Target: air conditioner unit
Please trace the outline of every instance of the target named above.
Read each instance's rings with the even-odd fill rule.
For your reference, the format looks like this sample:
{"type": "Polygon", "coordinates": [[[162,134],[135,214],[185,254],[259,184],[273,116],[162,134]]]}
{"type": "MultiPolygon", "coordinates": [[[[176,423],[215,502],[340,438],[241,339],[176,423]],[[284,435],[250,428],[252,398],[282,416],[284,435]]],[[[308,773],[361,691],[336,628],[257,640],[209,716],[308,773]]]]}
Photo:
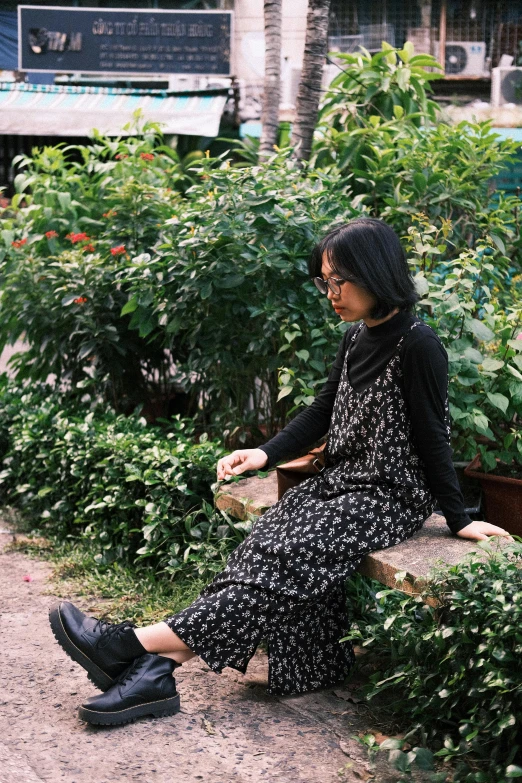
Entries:
{"type": "Polygon", "coordinates": [[[353,35],[336,35],[328,37],[328,51],[334,51],[344,53],[360,53],[360,46],[364,45],[364,36],[361,34],[355,34],[353,35]]]}
{"type": "Polygon", "coordinates": [[[282,80],[281,106],[285,108],[295,107],[301,79],[302,68],[289,63],[288,66],[283,69],[282,80]]]}
{"type": "Polygon", "coordinates": [[[512,103],[522,105],[522,67],[497,67],[492,69],[491,94],[491,103],[492,107],[500,107],[508,103],[512,103]]]}
{"type": "MultiPolygon", "coordinates": [[[[485,61],[486,53],[486,44],[483,42],[469,41],[447,41],[445,47],[445,75],[466,77],[477,76],[482,77],[490,75],[486,69],[485,61]]],[[[435,42],[434,47],[434,56],[440,63],[439,54],[440,42],[435,42]]]]}

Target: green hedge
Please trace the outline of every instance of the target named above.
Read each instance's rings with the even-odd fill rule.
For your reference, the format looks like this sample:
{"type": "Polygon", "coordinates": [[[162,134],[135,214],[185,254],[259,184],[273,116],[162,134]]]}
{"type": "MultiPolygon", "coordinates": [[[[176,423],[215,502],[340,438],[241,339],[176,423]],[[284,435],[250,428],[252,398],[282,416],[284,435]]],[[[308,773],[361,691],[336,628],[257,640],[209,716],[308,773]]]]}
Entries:
{"type": "MultiPolygon", "coordinates": [[[[456,771],[450,779],[462,783],[503,783],[522,776],[522,753],[520,731],[522,719],[522,677],[519,666],[522,649],[522,543],[509,544],[501,550],[491,542],[477,542],[477,551],[457,565],[440,567],[421,595],[413,596],[394,589],[373,590],[371,581],[357,575],[348,584],[348,599],[353,613],[353,627],[348,637],[374,654],[367,657],[380,669],[372,677],[367,693],[372,698],[387,691],[393,708],[418,736],[456,771]]],[[[392,748],[398,764],[406,764],[408,754],[402,751],[403,741],[385,746],[392,748]]]]}
{"type": "Polygon", "coordinates": [[[101,564],[117,559],[173,573],[183,569],[209,575],[221,569],[228,551],[242,539],[249,528],[249,523],[235,523],[212,508],[212,492],[216,463],[223,450],[219,443],[203,434],[196,439],[190,422],[176,418],[164,429],[149,426],[137,413],[126,418],[86,398],[78,403],[42,384],[27,390],[8,381],[5,375],[0,377],[0,444],[3,470],[0,474],[1,501],[20,510],[37,529],[64,537],[79,536],[90,539],[97,550],[96,560],[101,564]]]}

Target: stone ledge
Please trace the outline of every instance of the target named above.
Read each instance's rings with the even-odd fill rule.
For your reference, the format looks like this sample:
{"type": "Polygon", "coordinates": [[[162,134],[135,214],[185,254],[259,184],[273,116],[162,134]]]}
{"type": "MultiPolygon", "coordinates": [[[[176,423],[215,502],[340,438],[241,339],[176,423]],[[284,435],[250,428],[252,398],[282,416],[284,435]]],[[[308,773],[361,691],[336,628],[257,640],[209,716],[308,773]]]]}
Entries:
{"type": "MultiPolygon", "coordinates": [[[[426,581],[429,572],[441,561],[452,566],[463,560],[466,555],[477,550],[477,542],[458,538],[452,535],[442,516],[433,514],[426,522],[421,530],[410,539],[393,547],[375,552],[365,557],[359,569],[360,573],[372,578],[391,588],[399,587],[408,592],[417,592],[426,581]],[[395,581],[396,572],[406,572],[406,579],[401,585],[395,581]]],[[[260,515],[277,502],[277,479],[275,471],[271,471],[266,478],[252,477],[230,484],[225,485],[222,491],[216,495],[215,504],[217,508],[227,511],[233,517],[244,520],[248,514],[260,515]]]]}

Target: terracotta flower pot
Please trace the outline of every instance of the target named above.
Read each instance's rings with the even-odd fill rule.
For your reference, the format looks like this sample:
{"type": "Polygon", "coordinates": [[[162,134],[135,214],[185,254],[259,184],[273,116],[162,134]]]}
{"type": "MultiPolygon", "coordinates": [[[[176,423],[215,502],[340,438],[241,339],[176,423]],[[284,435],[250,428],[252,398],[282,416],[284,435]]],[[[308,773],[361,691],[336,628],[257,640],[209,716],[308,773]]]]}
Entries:
{"type": "Polygon", "coordinates": [[[465,475],[478,479],[481,483],[483,494],[486,520],[490,523],[501,527],[513,535],[522,536],[522,479],[505,477],[491,473],[485,473],[481,471],[480,455],[477,455],[464,470],[465,475]]]}

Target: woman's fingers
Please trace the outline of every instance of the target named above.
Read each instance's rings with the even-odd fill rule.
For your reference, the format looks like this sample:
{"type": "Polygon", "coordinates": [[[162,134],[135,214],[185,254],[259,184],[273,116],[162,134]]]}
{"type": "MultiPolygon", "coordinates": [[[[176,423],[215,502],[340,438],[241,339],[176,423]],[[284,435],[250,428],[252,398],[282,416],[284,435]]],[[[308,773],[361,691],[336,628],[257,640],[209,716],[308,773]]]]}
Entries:
{"type": "Polygon", "coordinates": [[[217,474],[218,479],[222,480],[230,476],[237,475],[245,470],[245,467],[241,464],[245,462],[245,457],[238,452],[233,452],[233,453],[225,457],[218,461],[217,474]]]}
{"type": "Polygon", "coordinates": [[[484,532],[489,536],[499,536],[504,537],[508,540],[512,542],[514,541],[513,537],[509,533],[509,532],[497,526],[488,523],[484,523],[487,528],[484,532]]]}
{"type": "Polygon", "coordinates": [[[513,538],[509,533],[509,532],[499,527],[486,522],[479,521],[475,521],[460,530],[457,534],[460,537],[475,540],[485,540],[491,536],[498,536],[503,537],[510,542],[514,542],[513,538]]]}
{"type": "Polygon", "coordinates": [[[238,475],[248,470],[258,470],[268,464],[268,456],[262,449],[246,449],[244,450],[237,450],[219,460],[217,464],[217,476],[218,480],[223,480],[230,476],[238,475]]]}

